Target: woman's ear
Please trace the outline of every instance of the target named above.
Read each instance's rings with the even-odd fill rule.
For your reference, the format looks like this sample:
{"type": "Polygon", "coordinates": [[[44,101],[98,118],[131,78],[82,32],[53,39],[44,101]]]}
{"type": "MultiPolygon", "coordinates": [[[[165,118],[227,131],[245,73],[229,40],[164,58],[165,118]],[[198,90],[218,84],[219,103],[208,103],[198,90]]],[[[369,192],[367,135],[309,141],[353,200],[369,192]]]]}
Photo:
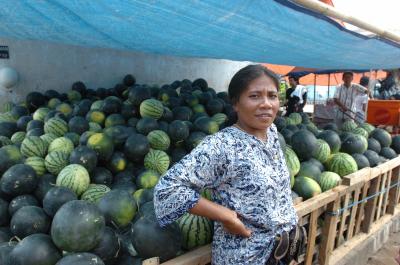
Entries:
{"type": "Polygon", "coordinates": [[[234,102],[232,106],[236,113],[237,111],[238,113],[237,106],[237,101],[235,104],[234,102]]]}

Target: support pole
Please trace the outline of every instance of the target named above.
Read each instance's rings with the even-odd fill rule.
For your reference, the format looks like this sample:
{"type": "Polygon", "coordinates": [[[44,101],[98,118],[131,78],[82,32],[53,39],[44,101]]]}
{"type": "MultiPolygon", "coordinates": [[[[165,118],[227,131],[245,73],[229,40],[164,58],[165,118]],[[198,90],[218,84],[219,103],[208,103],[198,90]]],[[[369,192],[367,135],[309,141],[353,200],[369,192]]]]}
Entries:
{"type": "Polygon", "coordinates": [[[328,75],[328,100],[330,97],[330,72],[328,75]]]}
{"type": "Polygon", "coordinates": [[[375,34],[381,37],[391,40],[395,42],[400,43],[400,35],[394,33],[377,26],[371,24],[362,20],[344,13],[331,6],[316,0],[293,0],[291,1],[306,8],[322,14],[348,23],[375,34]]]}
{"type": "Polygon", "coordinates": [[[313,103],[314,107],[314,111],[315,110],[316,98],[316,82],[317,76],[318,75],[314,74],[314,105],[313,103]]]}

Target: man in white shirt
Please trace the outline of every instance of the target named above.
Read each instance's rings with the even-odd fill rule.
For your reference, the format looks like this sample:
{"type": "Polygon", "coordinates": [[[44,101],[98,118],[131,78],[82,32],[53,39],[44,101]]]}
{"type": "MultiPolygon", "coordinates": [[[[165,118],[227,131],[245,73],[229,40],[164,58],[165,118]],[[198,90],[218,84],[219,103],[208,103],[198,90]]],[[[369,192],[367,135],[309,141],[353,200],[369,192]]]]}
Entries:
{"type": "Polygon", "coordinates": [[[306,87],[299,84],[299,78],[297,77],[291,76],[290,75],[289,80],[290,85],[293,90],[291,93],[290,97],[294,98],[295,104],[295,108],[294,112],[303,112],[303,109],[307,101],[307,89],[306,87]]]}
{"type": "Polygon", "coordinates": [[[335,121],[340,129],[344,121],[351,119],[355,119],[355,100],[357,96],[363,95],[367,92],[367,88],[364,87],[358,84],[352,83],[353,79],[353,72],[344,72],[342,78],[343,84],[337,86],[334,97],[334,101],[338,108],[336,114],[335,121]]]}

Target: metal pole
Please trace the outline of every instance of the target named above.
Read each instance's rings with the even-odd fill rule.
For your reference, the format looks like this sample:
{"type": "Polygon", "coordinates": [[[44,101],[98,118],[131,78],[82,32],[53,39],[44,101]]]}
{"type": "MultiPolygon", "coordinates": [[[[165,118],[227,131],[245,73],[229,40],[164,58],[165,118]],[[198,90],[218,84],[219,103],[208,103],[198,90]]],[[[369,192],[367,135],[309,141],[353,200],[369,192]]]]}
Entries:
{"type": "Polygon", "coordinates": [[[328,75],[328,100],[330,96],[330,72],[328,75]]]}
{"type": "Polygon", "coordinates": [[[318,75],[314,74],[314,108],[315,110],[316,96],[316,82],[317,76],[318,75]]]}
{"type": "Polygon", "coordinates": [[[400,42],[400,36],[394,33],[371,24],[367,22],[344,13],[340,11],[329,5],[323,3],[316,0],[291,0],[294,2],[304,7],[327,16],[335,18],[348,23],[375,34],[379,36],[396,42],[400,42]]]}

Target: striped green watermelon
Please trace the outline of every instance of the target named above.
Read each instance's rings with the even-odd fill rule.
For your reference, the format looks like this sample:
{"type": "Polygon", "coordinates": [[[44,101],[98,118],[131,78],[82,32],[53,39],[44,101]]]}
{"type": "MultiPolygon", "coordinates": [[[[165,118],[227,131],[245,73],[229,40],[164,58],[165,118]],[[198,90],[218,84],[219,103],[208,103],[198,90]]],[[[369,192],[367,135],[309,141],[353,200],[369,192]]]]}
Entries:
{"type": "Polygon", "coordinates": [[[44,131],[46,134],[50,133],[55,135],[59,137],[63,136],[63,135],[69,131],[67,122],[60,118],[56,117],[53,118],[49,119],[44,125],[44,131]]]}
{"type": "Polygon", "coordinates": [[[26,135],[26,133],[22,131],[19,131],[15,133],[11,136],[11,140],[13,144],[21,144],[24,139],[26,135]]]}
{"type": "Polygon", "coordinates": [[[82,97],[80,93],[79,92],[74,90],[71,90],[67,92],[67,97],[70,102],[75,102],[81,100],[81,96],[82,97]]]}
{"type": "Polygon", "coordinates": [[[366,130],[361,127],[356,127],[358,128],[353,129],[352,133],[363,136],[363,137],[368,138],[369,134],[366,130]]]}
{"type": "Polygon", "coordinates": [[[50,110],[51,109],[44,107],[40,107],[42,108],[39,108],[34,112],[32,118],[33,116],[33,120],[37,120],[44,121],[44,120],[46,116],[50,110]]]}
{"type": "Polygon", "coordinates": [[[218,113],[216,114],[215,114],[210,118],[214,121],[220,126],[224,124],[228,119],[228,116],[224,113],[218,113]]]}
{"type": "Polygon", "coordinates": [[[2,106],[2,113],[5,113],[11,111],[12,109],[15,105],[13,102],[5,102],[2,106]]]}
{"type": "Polygon", "coordinates": [[[302,116],[298,113],[292,113],[289,115],[289,119],[290,119],[294,122],[291,124],[297,125],[301,123],[302,123],[302,116]]]}
{"type": "Polygon", "coordinates": [[[140,174],[137,178],[136,180],[136,184],[139,189],[149,189],[155,187],[158,182],[160,175],[159,173],[153,170],[146,170],[140,174]]]}
{"type": "Polygon", "coordinates": [[[51,152],[59,151],[67,153],[69,155],[74,149],[74,145],[72,141],[68,138],[64,137],[61,137],[57,138],[50,143],[48,150],[49,154],[51,152]]]}
{"type": "Polygon", "coordinates": [[[35,136],[28,136],[22,141],[20,150],[21,150],[22,155],[26,157],[36,156],[40,157],[44,157],[46,155],[47,151],[46,145],[43,140],[39,137],[35,136]]]}
{"type": "Polygon", "coordinates": [[[102,197],[108,192],[111,190],[108,186],[101,184],[90,184],[87,190],[82,194],[81,199],[82,200],[84,200],[97,204],[102,197]]]}
{"type": "Polygon", "coordinates": [[[366,123],[364,123],[359,126],[359,127],[363,128],[366,132],[367,130],[368,135],[369,135],[374,131],[375,127],[373,125],[366,123]]]}
{"type": "Polygon", "coordinates": [[[339,152],[331,156],[331,158],[327,161],[328,169],[328,170],[336,173],[342,177],[355,172],[358,170],[357,164],[353,157],[351,155],[344,153],[339,152]]]}
{"type": "Polygon", "coordinates": [[[155,131],[151,131],[147,136],[147,138],[150,144],[150,147],[157,150],[161,150],[164,151],[168,149],[170,145],[170,139],[168,135],[168,134],[161,130],[153,130],[155,131]]]}
{"type": "Polygon", "coordinates": [[[107,161],[111,156],[113,152],[114,148],[114,145],[112,140],[110,137],[103,133],[96,133],[89,137],[89,138],[87,142],[87,146],[93,150],[95,151],[98,156],[99,160],[103,161],[107,161]]]}
{"type": "Polygon", "coordinates": [[[182,235],[182,247],[187,250],[190,250],[196,247],[202,246],[211,243],[213,235],[213,224],[211,220],[205,217],[200,216],[186,213],[178,220],[178,225],[182,235]]]}
{"type": "Polygon", "coordinates": [[[194,113],[205,113],[206,111],[205,107],[201,104],[197,104],[193,106],[192,109],[194,113]]]}
{"type": "Polygon", "coordinates": [[[100,125],[100,126],[104,125],[104,124],[106,117],[104,113],[99,110],[90,110],[86,115],[86,119],[87,121],[96,123],[100,125]]]}
{"type": "Polygon", "coordinates": [[[322,192],[329,190],[340,184],[341,178],[337,173],[333,172],[326,171],[321,174],[319,182],[322,192]]]}
{"type": "Polygon", "coordinates": [[[75,192],[75,193],[78,197],[82,194],[88,189],[90,181],[89,173],[87,171],[83,166],[76,164],[70,164],[61,170],[61,171],[58,175],[56,181],[56,186],[61,186],[66,187],[70,189],[75,192]]]}
{"type": "Polygon", "coordinates": [[[289,173],[290,173],[291,180],[291,184],[293,187],[294,181],[294,176],[297,175],[300,169],[300,162],[295,152],[288,146],[286,146],[285,153],[285,158],[289,173]]]}
{"type": "Polygon", "coordinates": [[[342,125],[341,130],[346,132],[350,132],[354,130],[356,127],[357,129],[357,124],[352,120],[349,120],[345,121],[342,125]]]}
{"type": "Polygon", "coordinates": [[[61,151],[53,151],[48,154],[45,158],[45,166],[47,170],[48,171],[52,174],[54,175],[58,175],[62,169],[68,165],[69,163],[69,154],[61,151]]]}
{"type": "Polygon", "coordinates": [[[306,200],[317,195],[321,193],[321,188],[317,182],[313,179],[308,177],[298,176],[300,177],[296,177],[293,189],[299,196],[306,200]]]}
{"type": "Polygon", "coordinates": [[[140,105],[140,113],[141,117],[145,117],[152,118],[157,120],[161,118],[163,114],[164,109],[163,104],[159,101],[155,99],[145,99],[140,105]]]}
{"type": "Polygon", "coordinates": [[[102,100],[97,100],[93,102],[90,108],[90,110],[101,110],[103,107],[104,101],[102,100]]]}
{"type": "Polygon", "coordinates": [[[13,144],[12,140],[5,136],[0,136],[0,142],[1,146],[11,145],[13,144]]]}
{"type": "Polygon", "coordinates": [[[11,112],[8,112],[4,113],[0,113],[0,122],[16,122],[16,118],[11,112]]]}
{"type": "Polygon", "coordinates": [[[24,164],[31,166],[39,177],[45,174],[46,172],[45,161],[42,157],[32,156],[34,157],[29,157],[25,160],[24,164]]]}
{"type": "Polygon", "coordinates": [[[46,133],[46,134],[40,136],[40,137],[43,141],[45,144],[48,150],[48,148],[51,142],[57,138],[59,138],[55,135],[50,133],[46,133]]]}
{"type": "Polygon", "coordinates": [[[72,109],[71,105],[70,105],[66,103],[62,103],[58,105],[57,104],[56,110],[62,113],[63,114],[67,117],[69,117],[72,113],[73,109],[72,109]]]}
{"type": "Polygon", "coordinates": [[[160,150],[150,149],[150,151],[145,155],[144,160],[144,166],[146,169],[153,170],[157,172],[162,175],[163,174],[167,171],[170,164],[170,159],[168,155],[168,154],[163,151],[160,150]]]}
{"type": "Polygon", "coordinates": [[[314,151],[313,153],[313,157],[318,160],[322,163],[325,163],[328,159],[331,153],[331,151],[328,143],[321,139],[317,139],[317,147],[314,151]]]}
{"type": "Polygon", "coordinates": [[[58,98],[51,98],[48,102],[47,104],[48,108],[53,109],[55,109],[58,105],[62,103],[58,98]]]}
{"type": "Polygon", "coordinates": [[[97,123],[93,122],[89,122],[89,131],[96,132],[94,133],[98,133],[102,132],[102,128],[101,125],[100,125],[97,123]]]}

